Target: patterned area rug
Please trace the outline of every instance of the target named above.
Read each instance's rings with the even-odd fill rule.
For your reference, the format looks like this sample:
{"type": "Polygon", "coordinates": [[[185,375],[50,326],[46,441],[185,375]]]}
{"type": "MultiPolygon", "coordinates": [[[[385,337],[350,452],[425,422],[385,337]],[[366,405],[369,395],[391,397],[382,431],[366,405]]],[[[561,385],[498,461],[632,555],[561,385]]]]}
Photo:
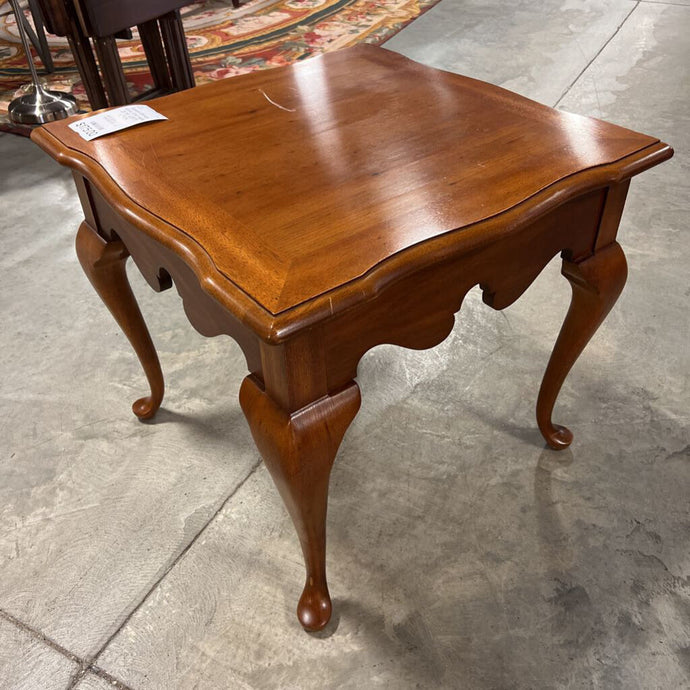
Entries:
{"type": "MultiPolygon", "coordinates": [[[[250,0],[233,10],[230,0],[205,0],[183,8],[182,15],[197,85],[255,70],[283,66],[316,54],[339,49],[361,42],[380,44],[435,4],[439,0],[250,0]]],[[[19,37],[15,19],[7,3],[0,3],[0,131],[29,134],[30,128],[13,125],[7,120],[7,106],[12,99],[21,94],[30,80],[30,74],[19,37]]],[[[89,110],[88,101],[65,38],[47,35],[55,67],[54,74],[46,74],[39,60],[35,63],[48,88],[73,93],[83,111],[89,110]]],[[[151,86],[151,82],[142,47],[135,32],[133,41],[117,41],[131,94],[140,94],[151,86]]]]}

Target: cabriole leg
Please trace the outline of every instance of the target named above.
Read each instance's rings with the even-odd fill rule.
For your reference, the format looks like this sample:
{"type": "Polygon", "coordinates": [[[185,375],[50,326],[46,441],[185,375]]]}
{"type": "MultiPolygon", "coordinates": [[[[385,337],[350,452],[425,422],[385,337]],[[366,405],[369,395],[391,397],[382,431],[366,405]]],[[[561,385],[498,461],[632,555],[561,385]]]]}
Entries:
{"type": "Polygon", "coordinates": [[[564,380],[576,360],[618,299],[627,278],[627,265],[623,251],[616,242],[598,251],[591,257],[578,263],[563,262],[562,274],[570,281],[572,289],[572,300],[542,381],[537,403],[537,420],[540,430],[549,446],[555,449],[562,449],[570,445],[573,435],[566,427],[552,424],[551,418],[554,405],[564,380]]]}
{"type": "Polygon", "coordinates": [[[331,396],[327,396],[291,414],[287,413],[266,394],[258,381],[251,376],[244,379],[240,392],[240,402],[257,446],[283,499],[295,526],[302,548],[306,569],[306,581],[297,609],[297,615],[305,631],[321,630],[329,621],[332,608],[327,584],[325,562],[327,500],[330,471],[342,438],[360,406],[360,393],[357,384],[353,382],[345,389],[331,396]]]}
{"type": "Polygon", "coordinates": [[[150,396],[139,399],[132,406],[134,414],[141,419],[148,419],[154,416],[162,401],[164,392],[164,383],[159,360],[144,320],[130,286],[126,273],[126,263],[129,253],[124,245],[120,240],[108,242],[95,232],[86,223],[82,223],[78,231],[76,241],[76,251],[81,265],[89,280],[127,337],[134,349],[146,374],[151,390],[150,396]]]}

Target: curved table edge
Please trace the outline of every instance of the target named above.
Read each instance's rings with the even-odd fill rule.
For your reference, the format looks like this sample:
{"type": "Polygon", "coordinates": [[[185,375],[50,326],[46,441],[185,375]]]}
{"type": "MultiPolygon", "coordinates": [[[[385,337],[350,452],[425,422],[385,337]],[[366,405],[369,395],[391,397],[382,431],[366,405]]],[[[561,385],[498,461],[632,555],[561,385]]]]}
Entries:
{"type": "Polygon", "coordinates": [[[397,279],[461,252],[471,251],[496,238],[496,233],[513,232],[531,223],[565,202],[591,191],[624,181],[672,157],[673,148],[659,141],[611,163],[582,170],[555,182],[510,208],[469,225],[453,229],[402,250],[384,259],[356,278],[281,312],[273,313],[254,298],[228,276],[220,272],[204,247],[186,232],[140,206],[117,185],[99,163],[87,155],[65,147],[57,138],[43,127],[31,133],[31,139],[59,163],[76,171],[90,181],[121,216],[182,258],[193,270],[202,288],[265,341],[274,344],[284,341],[304,329],[344,311],[358,303],[372,299],[386,286],[397,279]]]}

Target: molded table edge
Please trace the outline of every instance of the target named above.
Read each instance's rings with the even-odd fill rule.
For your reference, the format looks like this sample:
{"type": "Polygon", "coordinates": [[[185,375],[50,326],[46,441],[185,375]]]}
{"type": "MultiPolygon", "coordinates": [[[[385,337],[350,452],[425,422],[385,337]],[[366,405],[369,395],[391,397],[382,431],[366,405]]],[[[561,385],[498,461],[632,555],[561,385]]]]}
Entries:
{"type": "Polygon", "coordinates": [[[380,262],[358,277],[279,313],[271,312],[227,276],[219,271],[203,246],[186,232],[140,206],[117,185],[101,165],[92,157],[64,146],[58,138],[44,128],[38,128],[30,135],[33,141],[62,165],[77,171],[93,184],[115,210],[130,223],[179,256],[193,269],[203,290],[209,294],[268,343],[276,344],[285,340],[301,330],[373,297],[392,281],[457,253],[475,250],[486,241],[495,241],[497,232],[513,232],[531,223],[551,210],[576,197],[596,189],[621,182],[672,157],[673,148],[659,141],[610,163],[585,169],[556,181],[509,209],[469,225],[447,231],[394,254],[380,262]],[[574,185],[573,178],[582,178],[574,185]]]}

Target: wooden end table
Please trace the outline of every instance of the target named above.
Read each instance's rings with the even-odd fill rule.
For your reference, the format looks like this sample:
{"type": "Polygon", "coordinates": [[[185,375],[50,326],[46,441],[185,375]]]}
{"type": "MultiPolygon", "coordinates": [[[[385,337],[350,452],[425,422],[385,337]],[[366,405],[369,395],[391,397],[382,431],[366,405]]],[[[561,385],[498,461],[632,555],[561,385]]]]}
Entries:
{"type": "Polygon", "coordinates": [[[249,372],[240,389],[240,402],[257,445],[292,517],[303,551],[308,576],[296,611],[304,629],[320,630],[332,615],[325,570],[325,523],[330,470],[341,440],[361,405],[356,370],[363,353],[384,342],[417,349],[434,347],[449,335],[466,292],[479,283],[486,304],[500,310],[515,302],[556,253],[563,257],[563,273],[572,285],[572,302],[545,373],[537,401],[537,423],[549,446],[558,449],[570,445],[572,432],[550,421],[554,402],[567,373],[616,300],[627,277],[626,259],[615,238],[631,177],[673,156],[671,148],[657,139],[593,119],[560,112],[488,84],[425,67],[378,47],[360,46],[283,68],[236,77],[158,99],[152,105],[170,119],[85,142],[61,120],[33,132],[34,141],[61,163],[72,168],[85,216],[75,244],[83,269],[133,345],[150,383],[151,394],[133,403],[136,416],[152,418],[162,402],[164,386],[158,357],[127,280],[124,263],[129,255],[157,292],[176,284],[191,324],[205,336],[228,334],[241,345],[249,372]]]}

